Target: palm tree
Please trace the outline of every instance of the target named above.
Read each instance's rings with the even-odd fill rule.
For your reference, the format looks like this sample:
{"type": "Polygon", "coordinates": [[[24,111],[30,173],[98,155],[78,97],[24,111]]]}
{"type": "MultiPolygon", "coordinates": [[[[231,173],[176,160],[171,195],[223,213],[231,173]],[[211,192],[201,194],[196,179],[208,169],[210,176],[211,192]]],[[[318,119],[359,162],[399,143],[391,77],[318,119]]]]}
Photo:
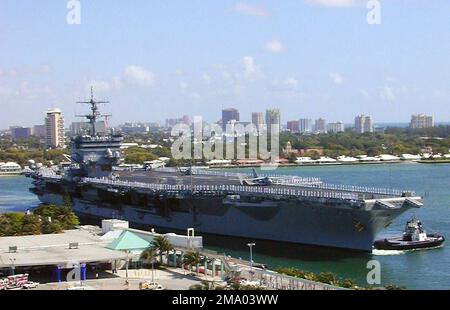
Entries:
{"type": "Polygon", "coordinates": [[[193,252],[193,251],[185,254],[184,259],[184,263],[188,264],[190,268],[191,271],[192,267],[192,266],[196,266],[196,271],[198,275],[198,270],[197,266],[201,263],[201,257],[199,253],[200,252],[193,252]]]}
{"type": "MultiPolygon", "coordinates": [[[[160,258],[160,262],[163,263],[162,258],[164,252],[166,252],[168,254],[168,252],[174,249],[173,245],[170,242],[166,237],[159,235],[154,238],[152,242],[152,248],[158,251],[160,258]]],[[[168,260],[168,255],[167,256],[167,262],[168,260]]]]}
{"type": "Polygon", "coordinates": [[[152,267],[152,282],[154,282],[154,263],[155,259],[157,256],[157,254],[155,249],[151,247],[149,247],[141,253],[140,259],[144,261],[145,262],[150,262],[152,267]]]}

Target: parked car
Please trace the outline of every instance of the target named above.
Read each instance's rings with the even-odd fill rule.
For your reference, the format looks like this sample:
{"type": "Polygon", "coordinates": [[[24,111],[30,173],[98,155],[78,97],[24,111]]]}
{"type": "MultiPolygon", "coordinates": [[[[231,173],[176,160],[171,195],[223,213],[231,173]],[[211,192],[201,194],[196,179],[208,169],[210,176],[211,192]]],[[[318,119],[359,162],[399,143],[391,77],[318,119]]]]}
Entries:
{"type": "Polygon", "coordinates": [[[146,281],[148,282],[141,282],[139,286],[141,290],[164,290],[164,287],[160,284],[156,282],[152,282],[146,281]]]}
{"type": "Polygon", "coordinates": [[[27,283],[22,286],[23,289],[32,289],[36,288],[41,284],[37,282],[33,282],[31,281],[27,283]]]}
{"type": "Polygon", "coordinates": [[[155,288],[153,289],[158,291],[161,290],[165,290],[165,287],[160,284],[155,288]]]}

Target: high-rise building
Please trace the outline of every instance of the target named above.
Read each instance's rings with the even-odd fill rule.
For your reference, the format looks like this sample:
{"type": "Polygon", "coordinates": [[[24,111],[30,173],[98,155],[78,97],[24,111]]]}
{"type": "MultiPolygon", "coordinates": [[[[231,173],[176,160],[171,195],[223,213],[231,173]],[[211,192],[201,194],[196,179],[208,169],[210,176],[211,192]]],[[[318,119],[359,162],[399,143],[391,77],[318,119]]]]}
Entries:
{"type": "Polygon", "coordinates": [[[287,124],[287,130],[291,132],[292,133],[298,133],[300,130],[300,122],[298,121],[288,121],[287,124]]]}
{"type": "Polygon", "coordinates": [[[47,147],[56,148],[65,148],[65,138],[64,119],[62,113],[60,109],[52,109],[47,112],[47,116],[45,120],[46,128],[46,143],[47,147]]]}
{"type": "Polygon", "coordinates": [[[265,123],[264,116],[262,112],[253,112],[252,115],[252,124],[256,126],[257,128],[261,128],[265,123]]]}
{"type": "Polygon", "coordinates": [[[374,132],[374,128],[373,124],[372,119],[370,116],[360,115],[355,118],[355,129],[356,133],[362,134],[365,133],[370,132],[370,133],[374,132]]]}
{"type": "Polygon", "coordinates": [[[231,121],[239,122],[240,120],[240,115],[238,110],[233,108],[230,108],[222,110],[222,125],[224,130],[226,130],[226,126],[231,123],[231,121]]]}
{"type": "Polygon", "coordinates": [[[433,117],[422,114],[418,114],[416,115],[412,115],[411,119],[410,128],[415,129],[420,129],[433,127],[434,125],[433,117]]]}
{"type": "Polygon", "coordinates": [[[12,138],[15,139],[25,138],[29,138],[31,135],[31,128],[19,127],[11,127],[10,129],[12,138]]]}
{"type": "Polygon", "coordinates": [[[192,122],[189,116],[185,115],[181,118],[174,118],[166,119],[165,124],[165,128],[172,128],[177,125],[182,124],[189,126],[193,125],[192,124],[192,122]]]}
{"type": "Polygon", "coordinates": [[[184,124],[190,126],[192,125],[192,122],[189,116],[188,115],[184,115],[182,118],[183,125],[184,124]]]}
{"type": "Polygon", "coordinates": [[[120,128],[121,132],[125,134],[144,133],[150,132],[149,131],[149,127],[147,124],[141,123],[126,123],[120,126],[120,128]]]}
{"type": "Polygon", "coordinates": [[[47,137],[46,136],[46,125],[34,125],[33,128],[32,135],[36,137],[43,138],[47,137]]]}
{"type": "Polygon", "coordinates": [[[327,131],[327,124],[325,119],[320,118],[315,121],[315,132],[320,133],[326,133],[327,131]]]}
{"type": "Polygon", "coordinates": [[[172,128],[178,124],[179,122],[180,124],[179,119],[174,119],[170,118],[172,119],[166,119],[165,123],[165,127],[168,128],[172,128]]]}
{"type": "Polygon", "coordinates": [[[281,119],[280,110],[275,108],[276,109],[268,109],[266,112],[266,120],[267,130],[270,132],[273,126],[277,126],[278,128],[278,133],[281,129],[281,119]]]}
{"type": "Polygon", "coordinates": [[[312,127],[312,120],[310,119],[300,119],[300,133],[311,133],[313,128],[312,127]]]}
{"type": "Polygon", "coordinates": [[[332,133],[336,133],[345,132],[345,126],[343,122],[338,122],[334,123],[329,123],[327,126],[327,128],[328,132],[332,133]]]}

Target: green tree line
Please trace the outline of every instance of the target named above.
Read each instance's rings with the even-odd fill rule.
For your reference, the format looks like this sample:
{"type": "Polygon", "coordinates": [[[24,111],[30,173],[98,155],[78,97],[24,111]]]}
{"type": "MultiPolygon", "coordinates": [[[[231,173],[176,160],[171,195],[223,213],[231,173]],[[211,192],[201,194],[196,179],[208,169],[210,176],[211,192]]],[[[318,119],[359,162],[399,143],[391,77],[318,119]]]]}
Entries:
{"type": "Polygon", "coordinates": [[[77,225],[79,225],[79,221],[76,215],[74,214],[69,206],[41,205],[30,214],[14,212],[0,215],[0,237],[15,236],[21,236],[47,234],[61,233],[65,230],[73,229],[77,225]]]}

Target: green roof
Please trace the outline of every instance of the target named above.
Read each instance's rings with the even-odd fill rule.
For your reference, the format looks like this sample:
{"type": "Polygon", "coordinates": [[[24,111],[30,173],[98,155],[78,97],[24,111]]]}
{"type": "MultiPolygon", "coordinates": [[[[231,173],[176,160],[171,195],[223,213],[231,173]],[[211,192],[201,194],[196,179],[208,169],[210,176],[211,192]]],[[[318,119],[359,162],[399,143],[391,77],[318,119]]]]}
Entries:
{"type": "Polygon", "coordinates": [[[115,250],[123,250],[121,251],[130,250],[137,250],[149,248],[151,244],[147,241],[133,233],[128,231],[123,231],[121,235],[109,245],[108,244],[107,248],[115,250]]]}

